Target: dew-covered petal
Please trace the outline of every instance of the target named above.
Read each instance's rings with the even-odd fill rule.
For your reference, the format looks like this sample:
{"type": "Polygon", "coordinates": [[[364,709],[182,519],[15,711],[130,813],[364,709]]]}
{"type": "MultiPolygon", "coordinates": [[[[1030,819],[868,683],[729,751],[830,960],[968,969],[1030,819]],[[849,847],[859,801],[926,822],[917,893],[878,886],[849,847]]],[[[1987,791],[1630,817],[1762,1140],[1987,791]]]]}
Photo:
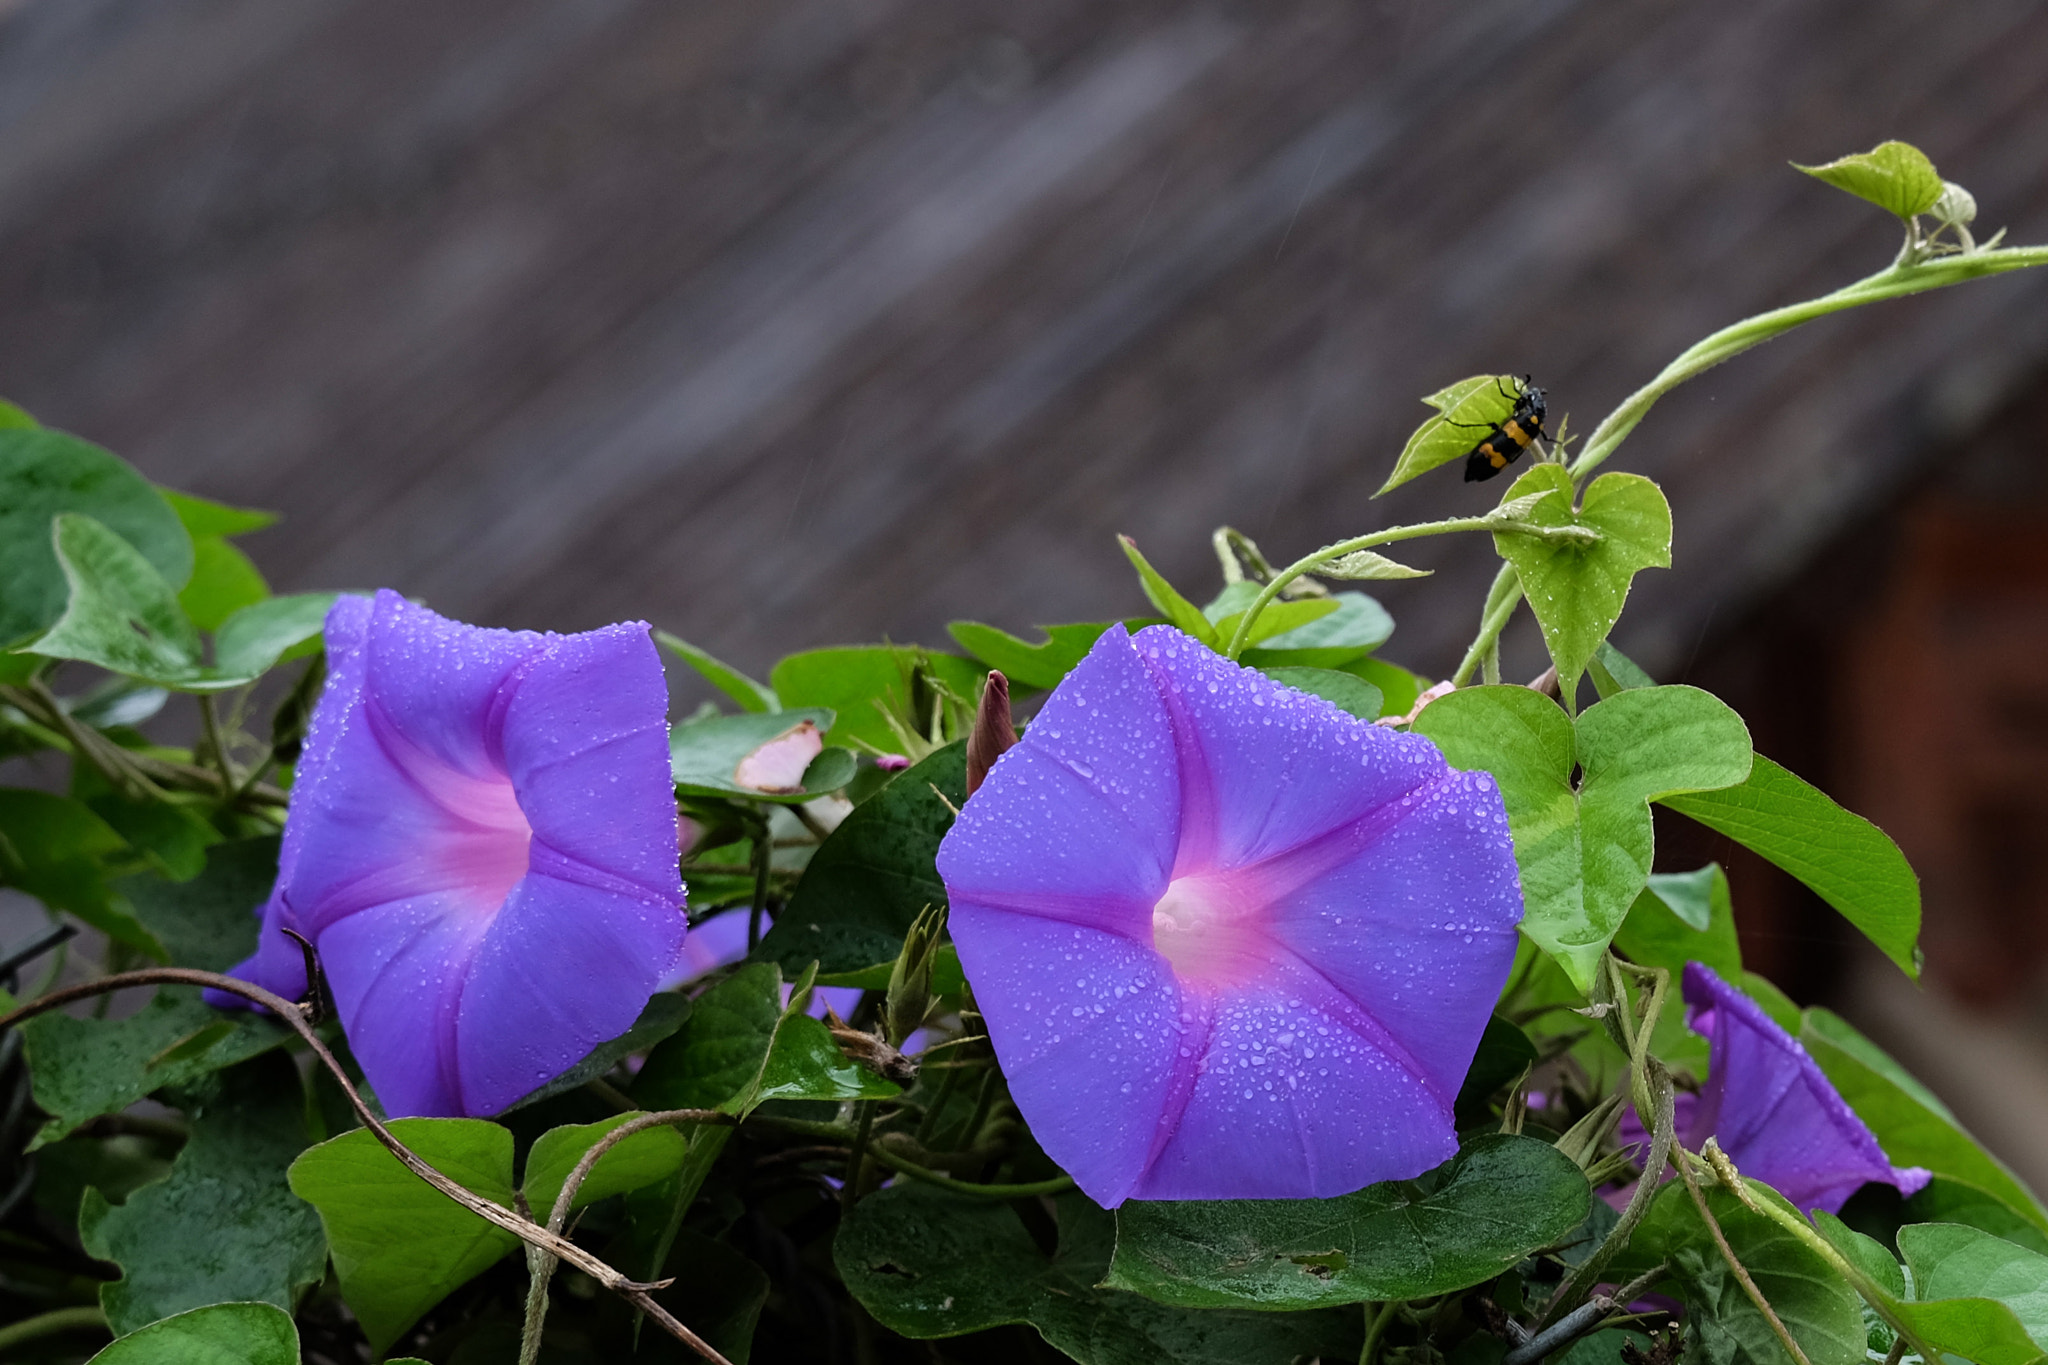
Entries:
{"type": "Polygon", "coordinates": [[[955,905],[951,930],[964,946],[976,933],[975,920],[958,912],[966,902],[1115,928],[1134,938],[1148,938],[1151,908],[1166,887],[1178,844],[1179,777],[1171,731],[1158,690],[1119,625],[1109,630],[1041,708],[1018,744],[1002,755],[941,845],[936,864],[955,905]]]}
{"type": "Polygon", "coordinates": [[[355,913],[328,927],[318,939],[322,964],[353,1053],[386,1113],[395,1116],[458,1116],[465,1115],[456,1065],[455,1018],[470,960],[487,921],[467,913],[446,893],[388,902],[355,913]]]}
{"type": "MultiPolygon", "coordinates": [[[[293,778],[292,810],[305,808],[323,781],[336,740],[359,705],[366,660],[365,642],[373,610],[371,598],[344,594],[330,608],[324,623],[327,679],[312,714],[293,778]]],[[[299,1000],[308,988],[301,945],[280,931],[283,926],[308,934],[275,889],[255,912],[261,920],[256,953],[228,973],[261,986],[289,1000],[299,1000]]],[[[280,847],[278,888],[287,883],[305,837],[307,821],[288,820],[280,847]]],[[[229,993],[208,990],[206,1000],[219,1007],[243,1007],[249,1002],[229,993]]]]}
{"type": "Polygon", "coordinates": [[[1415,1059],[1441,1093],[1454,1094],[1468,1068],[1499,988],[1512,966],[1523,902],[1505,811],[1496,782],[1484,772],[1451,772],[1438,781],[1316,841],[1287,852],[1255,869],[1272,888],[1267,932],[1325,978],[1415,1059]]]}
{"type": "Polygon", "coordinates": [[[1423,737],[1395,733],[1345,713],[1326,700],[1284,686],[1256,670],[1239,667],[1171,627],[1157,626],[1140,631],[1132,643],[1160,681],[1170,713],[1182,775],[1182,821],[1179,871],[1199,867],[1234,867],[1261,860],[1361,818],[1449,771],[1439,751],[1423,737]]]}
{"type": "Polygon", "coordinates": [[[1159,955],[1119,934],[955,899],[951,914],[962,964],[973,985],[1013,1098],[1044,1149],[1098,1205],[1113,1207],[1132,1193],[1162,1135],[1162,1121],[1191,1077],[1196,1058],[1184,1052],[1181,995],[1159,955]]]}
{"type": "Polygon", "coordinates": [[[1701,1139],[1712,1134],[1743,1174],[1770,1184],[1803,1210],[1822,1208],[1835,1213],[1863,1183],[1888,1183],[1909,1197],[1932,1179],[1926,1169],[1893,1167],[1875,1137],[1800,1045],[1757,1004],[1703,964],[1687,963],[1682,980],[1690,1027],[1710,1039],[1710,1073],[1692,1126],[1701,1139]]]}
{"type": "Polygon", "coordinates": [[[683,900],[665,713],[667,693],[660,662],[644,623],[625,623],[577,635],[549,639],[545,652],[524,670],[503,707],[501,750],[504,769],[535,839],[560,856],[624,880],[675,906],[683,900]]]}
{"type": "Polygon", "coordinates": [[[455,1050],[463,1113],[479,1115],[497,1112],[581,1060],[594,1047],[625,1032],[635,1022],[662,977],[682,952],[685,920],[676,902],[568,879],[577,871],[536,858],[534,870],[512,893],[475,945],[457,1016],[455,1050]]]}
{"type": "Polygon", "coordinates": [[[496,749],[501,709],[522,669],[541,658],[550,638],[533,632],[476,627],[445,618],[386,589],[378,591],[366,641],[365,704],[388,722],[386,734],[395,761],[408,767],[416,761],[479,779],[502,777],[504,767],[496,749]]]}
{"type": "Polygon", "coordinates": [[[393,759],[393,747],[403,743],[385,713],[363,705],[334,727],[320,781],[302,794],[295,791],[287,822],[298,838],[289,872],[280,870],[280,893],[297,928],[315,938],[336,921],[375,905],[443,892],[456,893],[481,914],[496,906],[525,870],[530,832],[509,779],[492,780],[441,767],[422,753],[414,753],[409,767],[393,759]]]}
{"type": "Polygon", "coordinates": [[[1450,1158],[1458,1146],[1447,1097],[1431,1086],[1419,1067],[1315,973],[1304,966],[1277,967],[1269,980],[1245,983],[1212,994],[1213,1023],[1193,1090],[1169,1138],[1132,1196],[1147,1199],[1304,1198],[1336,1196],[1382,1180],[1412,1178],[1450,1158]]]}

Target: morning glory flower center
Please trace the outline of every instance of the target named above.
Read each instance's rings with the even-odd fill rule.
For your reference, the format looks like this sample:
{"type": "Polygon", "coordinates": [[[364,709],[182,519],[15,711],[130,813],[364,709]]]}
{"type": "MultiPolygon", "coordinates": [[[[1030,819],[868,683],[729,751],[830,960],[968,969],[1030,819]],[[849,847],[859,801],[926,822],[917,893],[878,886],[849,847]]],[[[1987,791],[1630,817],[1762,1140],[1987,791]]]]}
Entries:
{"type": "Polygon", "coordinates": [[[428,840],[442,883],[462,890],[480,913],[496,912],[516,885],[528,874],[532,829],[508,777],[478,778],[438,766],[427,773],[414,769],[413,777],[450,819],[428,840]]]}
{"type": "Polygon", "coordinates": [[[1270,953],[1259,928],[1262,905],[1242,879],[1225,872],[1211,872],[1174,877],[1152,911],[1153,945],[1182,980],[1220,986],[1248,978],[1265,966],[1270,953]]]}

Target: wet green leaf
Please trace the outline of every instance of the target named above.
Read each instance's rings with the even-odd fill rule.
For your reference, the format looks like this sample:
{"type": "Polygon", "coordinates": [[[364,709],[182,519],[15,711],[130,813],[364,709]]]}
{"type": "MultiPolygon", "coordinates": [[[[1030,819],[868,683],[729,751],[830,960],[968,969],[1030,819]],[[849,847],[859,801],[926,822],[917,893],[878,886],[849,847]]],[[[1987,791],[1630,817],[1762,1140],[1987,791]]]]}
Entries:
{"type": "Polygon", "coordinates": [[[68,911],[123,944],[160,959],[164,949],[106,882],[105,861],[128,850],[128,842],[99,815],[81,801],[29,789],[0,788],[0,885],[11,886],[43,901],[52,910],[68,911]]]}
{"type": "Polygon", "coordinates": [[[771,961],[751,963],[698,997],[686,1025],[651,1052],[632,1086],[633,1098],[650,1110],[685,1108],[715,1109],[742,1116],[769,1099],[835,1100],[890,1097],[901,1089],[850,1062],[833,1042],[823,1022],[804,1014],[810,991],[810,973],[798,980],[785,1006],[781,998],[781,973],[771,961]]]}
{"type": "Polygon", "coordinates": [[[92,663],[122,675],[176,690],[203,692],[223,690],[253,681],[289,650],[318,635],[333,594],[306,594],[258,602],[229,614],[216,635],[216,665],[206,665],[198,632],[180,607],[172,589],[145,558],[117,534],[91,518],[68,513],[56,518],[56,552],[72,591],[62,618],[29,646],[38,654],[92,663]]]}
{"type": "Polygon", "coordinates": [[[139,923],[163,946],[170,964],[223,972],[256,952],[260,923],[256,913],[268,898],[275,881],[280,840],[276,835],[213,844],[206,852],[204,869],[195,877],[179,884],[148,874],[123,878],[114,883],[115,890],[126,899],[139,923]]]}
{"type": "MultiPolygon", "coordinates": [[[[1717,1187],[1706,1190],[1707,1203],[1737,1257],[1813,1365],[1865,1365],[1865,1332],[1858,1295],[1819,1254],[1765,1215],[1747,1209],[1732,1192],[1717,1187]]],[[[1660,1191],[1632,1239],[1628,1255],[1651,1262],[1667,1260],[1683,1292],[1704,1359],[1717,1365],[1787,1365],[1787,1353],[1724,1259],[1683,1184],[1673,1181],[1660,1191]]]]}
{"type": "Polygon", "coordinates": [[[1645,567],[1669,568],[1672,530],[1671,512],[1662,491],[1649,480],[1634,474],[1608,473],[1591,480],[1574,509],[1572,479],[1561,464],[1537,464],[1519,478],[1507,493],[1508,500],[1544,494],[1522,519],[1535,526],[1584,526],[1601,532],[1593,543],[1558,541],[1511,531],[1495,532],[1494,541],[1501,556],[1513,565],[1557,668],[1565,696],[1575,696],[1578,681],[1622,611],[1634,575],[1645,567]]]}
{"type": "Polygon", "coordinates": [[[173,591],[184,584],[193,570],[191,541],[172,508],[131,466],[104,449],[64,433],[31,427],[0,427],[0,647],[19,644],[54,624],[63,613],[70,590],[53,548],[52,524],[61,513],[83,514],[100,522],[133,548],[173,591]]]}
{"type": "MultiPolygon", "coordinates": [[[[1958,1299],[1989,1299],[2009,1309],[2038,1351],[2048,1348],[2048,1257],[1974,1228],[1952,1223],[1902,1226],[1898,1235],[1899,1248],[1912,1272],[1916,1296],[1923,1300],[1958,1299]]],[[[1986,1365],[2002,1365],[1985,1355],[1972,1355],[1986,1365]]]]}
{"type": "Polygon", "coordinates": [[[1117,1247],[1106,1284],[1181,1307],[1292,1309],[1431,1297],[1490,1280],[1538,1249],[1562,1239],[1586,1218],[1591,1195],[1584,1174],[1551,1144],[1529,1137],[1497,1134],[1480,1139],[1444,1166],[1416,1180],[1387,1182],[1329,1200],[1128,1201],[1117,1212],[1117,1247]]]}
{"type": "Polygon", "coordinates": [[[316,1212],[286,1187],[285,1171],[306,1146],[305,1112],[299,1077],[290,1059],[280,1052],[223,1072],[217,1093],[190,1114],[191,1131],[166,1180],[135,1191],[121,1205],[110,1205],[97,1189],[87,1190],[79,1216],[79,1234],[88,1255],[119,1265],[123,1278],[101,1286],[100,1301],[115,1332],[122,1335],[186,1309],[224,1302],[266,1302],[291,1312],[302,1292],[325,1275],[326,1245],[316,1212]]]}
{"type": "Polygon", "coordinates": [[[1056,1200],[1058,1249],[1051,1257],[1040,1251],[1011,1207],[904,1181],[861,1200],[842,1222],[834,1244],[834,1261],[849,1291],[888,1329],[915,1339],[943,1338],[1014,1323],[1029,1323],[1053,1346],[1084,1365],[1287,1365],[1311,1357],[1352,1359],[1358,1350],[1359,1327],[1357,1310],[1282,1313],[1174,1308],[1099,1284],[1109,1266],[1114,1230],[1112,1218],[1076,1193],[1056,1200]]]}
{"type": "Polygon", "coordinates": [[[901,773],[878,794],[855,808],[818,848],[791,900],[762,941],[756,956],[779,963],[791,974],[816,960],[822,973],[835,976],[893,962],[914,919],[925,906],[945,903],[945,890],[933,864],[937,849],[965,796],[964,745],[955,742],[901,773]]]}
{"type": "Polygon", "coordinates": [[[1336,610],[1317,619],[1265,638],[1244,651],[1241,662],[1257,667],[1284,666],[1342,668],[1364,661],[1366,655],[1384,643],[1394,631],[1394,620],[1376,600],[1361,592],[1344,590],[1324,600],[1336,602],[1336,610]]]}
{"type": "Polygon", "coordinates": [[[769,681],[784,708],[824,707],[837,713],[834,741],[853,749],[887,753],[903,753],[902,741],[886,718],[893,714],[902,719],[913,707],[920,718],[930,716],[930,681],[917,676],[925,672],[967,709],[977,703],[986,670],[974,661],[957,655],[908,646],[854,646],[813,650],[786,657],[776,664],[769,681]]]}
{"type": "MultiPolygon", "coordinates": [[[[685,1157],[686,1139],[672,1126],[658,1126],[637,1132],[619,1141],[600,1157],[572,1199],[571,1210],[666,1179],[678,1172],[685,1157]]],[[[556,1127],[538,1137],[528,1153],[521,1188],[535,1219],[546,1222],[566,1180],[586,1153],[600,1138],[638,1115],[626,1112],[595,1123],[556,1127]]]]}
{"type": "Polygon", "coordinates": [[[1741,781],[1750,761],[1748,733],[1735,713],[1703,690],[1674,686],[1626,691],[1587,709],[1575,723],[1548,697],[1522,687],[1461,688],[1426,707],[1413,728],[1436,742],[1454,767],[1489,770],[1499,782],[1510,822],[1527,905],[1522,932],[1560,962],[1581,992],[1590,986],[1597,962],[1648,881],[1653,856],[1653,825],[1647,803],[1673,791],[1717,787],[1741,781]]]}
{"type": "Polygon", "coordinates": [[[1691,873],[1652,875],[1645,890],[1637,897],[1613,943],[1638,965],[1663,967],[1677,976],[1689,961],[1700,961],[1729,981],[1739,980],[1743,971],[1727,877],[1717,862],[1691,873]]]}
{"type": "Polygon", "coordinates": [[[1727,789],[1662,798],[1664,804],[1751,849],[1806,884],[1859,929],[1908,975],[1917,978],[1921,901],[1917,877],[1896,845],[1877,826],[1837,805],[1829,796],[1761,755],[1745,781],[1727,789]]]}
{"type": "Polygon", "coordinates": [[[1376,720],[1382,714],[1383,698],[1378,688],[1352,674],[1321,668],[1279,667],[1263,670],[1270,676],[1286,686],[1324,698],[1349,714],[1365,720],[1376,720]]]}
{"type": "Polygon", "coordinates": [[[196,987],[164,986],[140,1011],[120,1020],[80,1018],[58,1013],[41,1015],[22,1024],[36,1104],[50,1117],[31,1144],[31,1148],[59,1139],[91,1118],[119,1111],[165,1086],[184,1086],[281,1044],[292,1035],[281,1024],[247,1011],[219,1011],[204,1004],[196,987]]]}

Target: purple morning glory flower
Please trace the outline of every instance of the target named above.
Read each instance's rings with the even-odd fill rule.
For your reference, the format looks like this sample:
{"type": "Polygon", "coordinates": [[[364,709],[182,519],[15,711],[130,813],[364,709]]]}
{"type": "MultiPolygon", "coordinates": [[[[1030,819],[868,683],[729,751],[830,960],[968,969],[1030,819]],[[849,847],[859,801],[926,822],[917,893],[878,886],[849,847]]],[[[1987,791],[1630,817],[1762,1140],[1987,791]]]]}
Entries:
{"type": "MultiPolygon", "coordinates": [[[[1772,1186],[1802,1210],[1824,1209],[1833,1214],[1866,1182],[1886,1183],[1908,1197],[1926,1186],[1932,1176],[1926,1169],[1893,1167],[1871,1131],[1851,1109],[1803,1047],[1750,998],[1702,963],[1688,962],[1681,981],[1689,1028],[1710,1040],[1710,1071],[1699,1096],[1681,1096],[1675,1115],[1677,1140],[1695,1151],[1712,1136],[1743,1174],[1772,1186]]],[[[1625,1143],[1648,1141],[1633,1114],[1620,1135],[1625,1143]]]]}
{"type": "Polygon", "coordinates": [[[686,932],[662,670],[644,623],[623,624],[569,636],[477,628],[447,620],[388,591],[338,600],[325,625],[330,677],[316,709],[293,787],[276,888],[265,908],[258,952],[234,973],[294,999],[306,989],[302,952],[280,929],[292,928],[315,943],[351,1046],[388,1114],[489,1116],[541,1085],[632,1025],[658,983],[678,965],[686,932]]]}
{"type": "Polygon", "coordinates": [[[1428,1170],[1455,1152],[1452,1103],[1511,964],[1523,905],[1502,801],[1490,775],[1453,771],[1428,739],[1383,730],[1219,656],[1167,626],[1130,635],[1114,626],[1048,699],[1020,742],[1000,758],[943,843],[937,863],[950,897],[950,928],[1014,1098],[1044,1149],[1106,1208],[1130,1198],[1324,1197],[1428,1170]]]}

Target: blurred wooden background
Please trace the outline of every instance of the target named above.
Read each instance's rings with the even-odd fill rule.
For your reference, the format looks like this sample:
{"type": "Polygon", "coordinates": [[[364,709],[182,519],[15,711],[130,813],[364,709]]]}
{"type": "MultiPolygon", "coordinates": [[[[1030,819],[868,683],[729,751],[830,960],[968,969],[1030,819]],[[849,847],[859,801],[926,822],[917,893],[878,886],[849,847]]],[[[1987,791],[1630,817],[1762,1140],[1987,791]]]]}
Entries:
{"type": "MultiPolygon", "coordinates": [[[[476,622],[571,629],[644,616],[753,669],[798,647],[881,636],[943,644],[946,620],[972,614],[1013,629],[1140,608],[1113,533],[1127,532],[1191,591],[1214,583],[1208,530],[1233,522],[1281,557],[1377,525],[1479,509],[1497,496],[1446,471],[1371,501],[1426,392],[1474,371],[1532,372],[1581,432],[1687,343],[1740,315],[1815,294],[1886,264],[1897,244],[1888,219],[1788,169],[1901,136],[1919,144],[2019,241],[2048,239],[2048,9],[2020,0],[1782,0],[1682,6],[1635,0],[1293,0],[1254,4],[596,0],[16,0],[0,6],[0,395],[125,454],[161,482],[286,513],[249,547],[280,588],[393,585],[476,622]]],[[[1753,861],[1734,864],[1748,951],[1801,996],[1841,999],[1908,1051],[1916,1030],[1978,1030],[2037,1070],[1959,1106],[2046,1180],[2048,888],[2035,831],[2048,826],[2048,578],[2040,561],[2048,278],[2012,278],[1827,320],[1718,370],[1661,405],[1618,462],[1663,481],[1678,516],[1675,570],[1644,575],[1619,640],[1657,674],[1715,686],[1751,718],[1761,747],[1893,828],[1928,880],[1931,972],[1947,994],[1891,998],[1823,906],[1753,861]]],[[[1447,538],[1411,552],[1439,575],[1381,593],[1401,624],[1388,655],[1441,672],[1472,631],[1491,553],[1447,538]]],[[[1666,861],[1730,852],[1672,831],[1666,861]]],[[[1528,634],[1513,641],[1516,668],[1537,671],[1528,634]]]]}

